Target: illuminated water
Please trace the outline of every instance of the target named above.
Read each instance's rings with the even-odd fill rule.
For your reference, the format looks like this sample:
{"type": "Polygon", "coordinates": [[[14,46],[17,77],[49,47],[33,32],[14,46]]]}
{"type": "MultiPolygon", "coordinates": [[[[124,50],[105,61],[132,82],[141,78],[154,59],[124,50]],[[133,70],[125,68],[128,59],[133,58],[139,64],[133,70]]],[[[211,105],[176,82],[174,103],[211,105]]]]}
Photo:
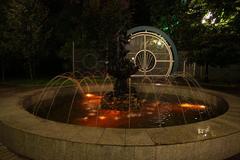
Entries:
{"type": "MultiPolygon", "coordinates": [[[[156,98],[156,94],[143,93],[139,93],[140,109],[119,110],[115,109],[102,109],[101,105],[103,93],[100,92],[96,93],[87,93],[75,92],[74,88],[70,89],[71,92],[63,90],[69,90],[69,86],[67,89],[63,88],[60,89],[58,95],[46,100],[42,100],[37,112],[33,110],[36,110],[35,105],[28,107],[28,111],[40,117],[55,121],[86,126],[106,127],[115,128],[150,128],[180,125],[202,121],[212,118],[224,113],[227,109],[226,104],[222,101],[218,101],[218,107],[215,107],[211,104],[207,104],[203,101],[199,101],[192,99],[186,99],[186,98],[174,95],[160,95],[156,98]],[[70,92],[67,94],[63,93],[70,92]]],[[[129,101],[122,102],[116,101],[108,105],[113,105],[121,103],[124,105],[128,105],[129,101]]]]}

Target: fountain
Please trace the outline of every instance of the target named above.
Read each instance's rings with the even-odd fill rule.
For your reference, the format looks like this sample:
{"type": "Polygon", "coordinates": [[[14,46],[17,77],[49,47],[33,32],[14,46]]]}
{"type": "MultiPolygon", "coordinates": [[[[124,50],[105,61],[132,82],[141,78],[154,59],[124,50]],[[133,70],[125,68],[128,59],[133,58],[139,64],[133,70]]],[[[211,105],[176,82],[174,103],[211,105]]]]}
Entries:
{"type": "MultiPolygon", "coordinates": [[[[47,159],[51,160],[66,159],[72,160],[77,159],[141,159],[164,159],[168,160],[177,159],[223,159],[238,153],[240,149],[240,110],[238,106],[240,102],[240,98],[224,93],[204,89],[193,79],[189,77],[183,77],[178,73],[170,75],[170,71],[176,66],[172,57],[163,61],[157,59],[163,55],[153,54],[154,50],[150,50],[144,45],[134,56],[133,51],[128,54],[124,50],[118,52],[120,62],[115,59],[110,63],[109,70],[110,75],[95,75],[85,76],[80,73],[67,73],[54,77],[43,90],[35,90],[19,94],[0,100],[3,105],[0,115],[0,140],[12,150],[20,154],[33,159],[47,159]],[[156,67],[162,64],[158,62],[169,63],[170,67],[166,69],[165,76],[152,76],[156,67]],[[118,77],[116,81],[110,74],[118,77]]],[[[147,31],[155,31],[159,33],[157,29],[150,27],[137,27],[131,30],[132,46],[138,44],[138,39],[143,35],[143,41],[150,37],[144,35],[147,31]]],[[[162,49],[168,44],[166,40],[160,42],[150,38],[153,43],[162,49]]],[[[164,48],[167,52],[171,47],[174,51],[174,46],[164,48]]],[[[161,34],[159,41],[166,35],[161,34]]]]}
{"type": "Polygon", "coordinates": [[[144,82],[130,83],[127,92],[120,93],[114,90],[113,79],[109,76],[102,78],[102,81],[98,82],[95,76],[80,78],[63,75],[54,78],[42,92],[37,103],[33,103],[25,106],[27,110],[37,116],[47,119],[60,122],[75,124],[85,126],[115,128],[154,128],[192,123],[210,119],[225,113],[228,109],[227,104],[222,98],[208,98],[202,93],[193,80],[182,77],[186,84],[177,85],[179,77],[166,77],[161,79],[161,83],[153,83],[151,79],[148,79],[148,83],[144,82]],[[134,92],[131,92],[132,88],[134,88],[134,92]],[[68,84],[67,86],[63,84],[68,84]]]}
{"type": "Polygon", "coordinates": [[[139,82],[134,82],[130,81],[135,77],[129,78],[136,73],[140,69],[145,73],[149,67],[154,66],[155,60],[147,52],[142,55],[143,59],[143,63],[138,59],[138,63],[134,63],[126,57],[129,52],[126,48],[129,43],[129,37],[125,36],[126,34],[119,33],[117,37],[117,53],[109,57],[108,74],[106,77],[102,76],[97,77],[103,81],[98,82],[94,74],[90,77],[79,74],[65,75],[55,77],[46,87],[40,96],[39,102],[30,106],[26,106],[27,110],[37,116],[51,120],[87,126],[121,128],[153,128],[191,123],[206,120],[217,116],[226,112],[227,108],[227,104],[219,98],[215,103],[204,99],[198,89],[199,84],[194,79],[190,79],[176,75],[166,76],[157,79],[160,83],[153,82],[152,78],[146,76],[139,82]],[[190,87],[188,93],[177,93],[174,89],[179,87],[177,79],[181,78],[185,83],[180,84],[190,87]],[[69,87],[64,86],[68,82],[69,87]]]}

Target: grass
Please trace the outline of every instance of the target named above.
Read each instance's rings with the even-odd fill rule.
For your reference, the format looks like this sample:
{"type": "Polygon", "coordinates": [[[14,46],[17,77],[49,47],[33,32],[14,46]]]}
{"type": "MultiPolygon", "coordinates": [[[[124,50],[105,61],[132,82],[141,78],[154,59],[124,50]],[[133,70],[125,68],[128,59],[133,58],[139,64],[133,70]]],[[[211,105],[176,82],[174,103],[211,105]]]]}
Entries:
{"type": "MultiPolygon", "coordinates": [[[[27,87],[43,87],[47,85],[49,81],[53,78],[40,78],[38,79],[32,79],[34,80],[26,79],[16,79],[5,81],[0,81],[0,87],[3,86],[10,86],[27,87]]],[[[100,77],[97,77],[93,79],[97,80],[95,81],[100,84],[103,83],[104,79],[100,77]]],[[[59,80],[57,83],[56,82],[54,86],[57,86],[61,84],[67,79],[61,79],[63,80],[59,80]]],[[[70,81],[66,81],[68,82],[64,83],[64,86],[73,84],[74,83],[70,81]]],[[[87,80],[88,83],[92,83],[91,82],[87,80]]],[[[109,81],[106,82],[109,83],[109,81]]],[[[90,79],[92,79],[91,77],[90,79]]]]}
{"type": "Polygon", "coordinates": [[[36,79],[32,80],[28,79],[17,79],[5,81],[1,81],[0,84],[0,85],[7,86],[17,86],[24,87],[39,86],[45,86],[50,80],[51,79],[44,78],[42,79],[36,79]]]}

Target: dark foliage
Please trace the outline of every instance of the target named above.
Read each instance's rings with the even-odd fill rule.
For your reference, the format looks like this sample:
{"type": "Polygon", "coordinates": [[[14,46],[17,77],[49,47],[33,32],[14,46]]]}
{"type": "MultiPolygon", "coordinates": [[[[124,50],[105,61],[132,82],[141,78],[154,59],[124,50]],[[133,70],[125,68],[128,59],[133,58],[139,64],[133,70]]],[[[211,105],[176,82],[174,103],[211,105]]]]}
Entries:
{"type": "MultiPolygon", "coordinates": [[[[130,6],[126,5],[125,0],[114,0],[110,1],[94,0],[14,0],[1,0],[0,7],[0,63],[1,79],[11,78],[33,78],[41,76],[52,76],[64,71],[71,71],[72,41],[75,41],[76,52],[79,56],[79,60],[82,61],[83,57],[95,56],[97,61],[104,61],[107,57],[111,57],[112,63],[121,63],[115,66],[126,66],[121,68],[112,69],[111,74],[116,77],[128,77],[134,67],[124,58],[119,60],[113,57],[116,55],[116,33],[124,26],[123,31],[137,25],[152,25],[157,27],[170,34],[177,46],[178,50],[183,50],[187,52],[188,59],[201,65],[208,65],[224,67],[234,63],[239,63],[239,55],[240,15],[239,11],[240,3],[238,0],[215,0],[211,1],[201,0],[192,0],[188,1],[184,0],[129,0],[130,6]],[[202,18],[211,10],[212,16],[204,25],[202,22],[202,18]],[[114,72],[119,70],[123,70],[120,72],[114,72]],[[121,74],[125,72],[129,74],[121,74]]],[[[80,64],[79,69],[88,71],[84,66],[85,62],[80,64]]],[[[92,70],[100,69],[98,66],[92,70]]]]}

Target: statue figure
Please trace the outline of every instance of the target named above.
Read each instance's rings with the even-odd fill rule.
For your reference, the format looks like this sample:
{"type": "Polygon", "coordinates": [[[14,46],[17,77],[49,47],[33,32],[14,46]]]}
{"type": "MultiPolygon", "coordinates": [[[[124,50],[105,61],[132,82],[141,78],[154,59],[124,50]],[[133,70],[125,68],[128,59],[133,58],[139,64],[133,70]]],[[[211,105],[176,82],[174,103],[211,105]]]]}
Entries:
{"type": "Polygon", "coordinates": [[[112,92],[107,93],[105,97],[103,99],[102,107],[105,108],[109,108],[115,107],[118,109],[123,109],[123,110],[128,108],[128,105],[121,103],[123,105],[119,106],[115,103],[114,106],[110,106],[106,103],[111,102],[116,100],[120,102],[121,102],[129,100],[129,98],[135,98],[135,102],[136,100],[136,92],[134,88],[131,88],[131,95],[129,95],[129,89],[128,78],[130,78],[130,76],[134,74],[138,71],[138,67],[132,62],[128,59],[127,60],[126,56],[129,51],[129,44],[128,39],[129,37],[122,33],[118,33],[117,36],[117,50],[116,54],[112,54],[109,58],[108,69],[108,73],[112,76],[116,78],[115,80],[114,87],[114,91],[112,92]]]}

